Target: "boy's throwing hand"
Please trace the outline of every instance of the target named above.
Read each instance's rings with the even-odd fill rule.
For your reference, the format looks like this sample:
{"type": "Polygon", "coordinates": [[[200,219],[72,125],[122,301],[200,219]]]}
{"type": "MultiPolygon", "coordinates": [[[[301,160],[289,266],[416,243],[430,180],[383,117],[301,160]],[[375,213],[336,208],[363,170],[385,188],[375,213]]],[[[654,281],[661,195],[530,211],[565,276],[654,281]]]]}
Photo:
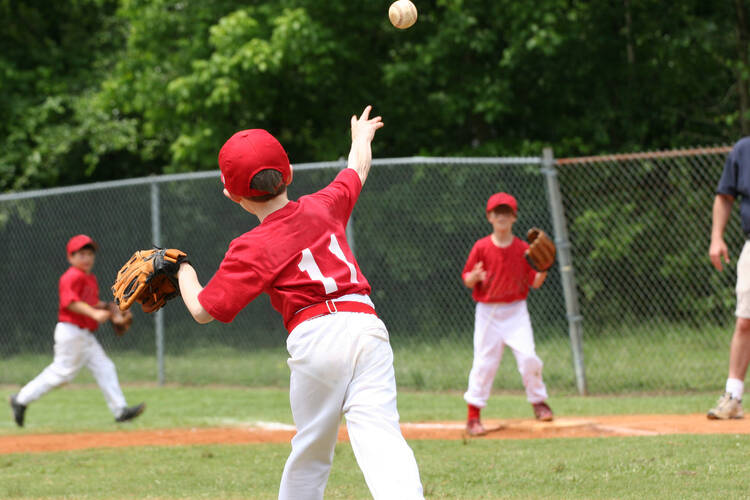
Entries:
{"type": "Polygon", "coordinates": [[[361,139],[369,143],[373,140],[376,130],[384,126],[381,115],[370,119],[369,116],[372,106],[368,104],[358,119],[356,115],[352,115],[351,122],[352,142],[354,142],[361,139]]]}
{"type": "Polygon", "coordinates": [[[467,287],[472,288],[478,283],[486,280],[487,276],[486,270],[484,270],[482,261],[478,261],[474,266],[470,272],[466,274],[465,283],[467,287]]]}
{"type": "Polygon", "coordinates": [[[369,116],[372,106],[368,104],[359,118],[354,114],[351,119],[351,126],[352,144],[348,159],[348,168],[354,169],[360,177],[360,181],[364,185],[372,163],[372,158],[371,143],[374,137],[376,131],[384,125],[380,116],[369,118],[369,116]]]}

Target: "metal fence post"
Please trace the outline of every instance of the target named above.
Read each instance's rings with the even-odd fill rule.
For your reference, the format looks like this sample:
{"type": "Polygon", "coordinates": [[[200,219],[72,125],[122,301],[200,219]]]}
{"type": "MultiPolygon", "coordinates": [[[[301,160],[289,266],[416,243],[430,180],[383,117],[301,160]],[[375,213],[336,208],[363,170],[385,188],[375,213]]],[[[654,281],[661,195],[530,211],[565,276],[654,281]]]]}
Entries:
{"type": "Polygon", "coordinates": [[[548,200],[554,229],[558,260],[565,301],[577,388],[580,395],[584,395],[587,393],[584,361],[583,356],[583,341],[582,318],[580,312],[567,230],[559,183],[552,150],[551,148],[543,148],[542,171],[546,178],[548,200]]]}
{"type": "MultiPolygon", "coordinates": [[[[158,384],[163,386],[165,382],[164,359],[164,313],[161,309],[156,312],[154,317],[155,325],[155,335],[157,362],[158,384]]],[[[155,181],[151,183],[151,204],[152,226],[152,238],[154,246],[161,246],[160,204],[159,189],[159,183],[155,181]]]]}

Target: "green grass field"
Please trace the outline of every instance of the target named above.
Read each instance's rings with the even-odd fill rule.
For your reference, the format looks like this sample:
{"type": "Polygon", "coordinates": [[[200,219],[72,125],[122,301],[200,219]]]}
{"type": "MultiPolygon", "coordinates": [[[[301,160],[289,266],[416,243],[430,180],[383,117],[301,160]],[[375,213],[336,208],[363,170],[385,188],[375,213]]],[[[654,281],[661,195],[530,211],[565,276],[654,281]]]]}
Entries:
{"type": "MultiPolygon", "coordinates": [[[[544,439],[527,440],[411,441],[420,469],[427,499],[451,499],[550,498],[554,499],[631,498],[748,498],[750,435],[677,435],[673,436],[544,439]]],[[[278,482],[290,445],[286,444],[217,445],[101,449],[65,452],[0,455],[0,498],[141,499],[272,499],[277,497],[278,482]]],[[[149,409],[139,419],[128,424],[115,424],[96,386],[78,385],[55,390],[29,407],[26,427],[19,429],[12,423],[7,405],[4,419],[0,419],[0,435],[24,435],[54,432],[103,431],[217,426],[227,422],[274,421],[291,423],[286,389],[253,389],[227,386],[203,387],[135,385],[124,387],[130,403],[146,401],[149,409]]],[[[558,416],[652,413],[681,414],[703,412],[715,402],[716,394],[700,394],[642,397],[551,397],[550,402],[558,416]]],[[[402,421],[463,420],[466,411],[459,391],[421,392],[400,390],[399,407],[402,421]]],[[[334,464],[326,494],[326,499],[365,499],[370,497],[348,442],[337,444],[334,464]]],[[[530,408],[521,394],[495,394],[483,414],[488,418],[530,418],[530,408]]],[[[18,386],[1,386],[0,397],[7,398],[18,386]]]]}
{"type": "MultiPolygon", "coordinates": [[[[589,394],[618,394],[654,392],[707,392],[720,391],[726,377],[731,329],[719,326],[696,329],[681,325],[654,324],[624,327],[600,332],[585,339],[584,358],[589,394]]],[[[166,344],[165,381],[186,385],[222,384],[255,387],[288,387],[289,370],[286,363],[288,355],[281,339],[277,348],[239,349],[216,343],[191,349],[178,355],[170,352],[170,343],[166,344]]],[[[394,365],[399,387],[427,391],[464,390],[472,361],[471,331],[461,337],[424,342],[393,339],[394,365]]],[[[535,346],[544,363],[544,379],[552,394],[576,394],[576,383],[569,340],[565,337],[548,337],[542,330],[535,346]]],[[[154,355],[107,349],[115,362],[121,380],[129,383],[157,381],[157,363],[154,355]]],[[[51,343],[49,353],[6,356],[0,364],[0,384],[23,384],[40,372],[52,359],[51,343]]],[[[512,352],[506,350],[493,385],[498,390],[520,390],[521,382],[512,352]]],[[[94,379],[83,369],[76,383],[91,383],[94,379]]]]}
{"type": "MultiPolygon", "coordinates": [[[[526,440],[411,441],[428,499],[500,499],[749,498],[750,435],[677,435],[673,436],[544,439],[526,440]]],[[[110,350],[130,404],[146,401],[148,408],[143,417],[124,425],[115,424],[90,374],[83,369],[72,386],[53,391],[28,408],[26,428],[16,428],[6,404],[6,418],[0,418],[0,436],[69,432],[147,430],[241,425],[258,421],[292,423],[289,409],[287,356],[282,343],[275,349],[244,350],[212,345],[175,355],[166,350],[166,386],[156,386],[157,368],[154,355],[110,350]]],[[[0,498],[142,499],[276,499],[278,484],[290,444],[250,444],[99,449],[65,452],[0,455],[0,498]]],[[[726,375],[729,339],[726,328],[696,330],[655,326],[601,333],[585,340],[586,369],[591,393],[621,395],[577,397],[569,344],[565,338],[545,338],[537,343],[555,414],[568,417],[626,414],[685,414],[705,412],[716,401],[726,375]]],[[[471,362],[470,339],[422,343],[394,342],[396,376],[399,387],[399,408],[402,422],[464,420],[466,411],[462,396],[471,362]]],[[[497,374],[494,394],[483,414],[488,419],[531,418],[531,409],[521,393],[521,382],[511,353],[507,352],[497,374]]],[[[371,498],[348,443],[339,443],[325,498],[357,499],[371,498]]],[[[51,353],[7,356],[0,365],[0,398],[4,400],[51,362],[51,353]]]]}

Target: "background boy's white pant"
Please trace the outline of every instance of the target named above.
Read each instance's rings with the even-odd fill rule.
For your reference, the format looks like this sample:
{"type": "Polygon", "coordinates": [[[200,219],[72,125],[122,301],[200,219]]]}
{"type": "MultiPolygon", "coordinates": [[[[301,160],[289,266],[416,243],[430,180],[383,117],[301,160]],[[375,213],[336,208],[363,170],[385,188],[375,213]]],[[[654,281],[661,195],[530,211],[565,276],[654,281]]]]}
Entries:
{"type": "Polygon", "coordinates": [[[35,378],[23,387],[16,397],[17,402],[23,405],[27,405],[36,400],[52,389],[70,381],[74,378],[84,365],[91,371],[103,394],[111,412],[117,417],[126,406],[126,401],[119,384],[115,366],[111,360],[106,354],[93,333],[70,323],[60,322],[56,326],[54,336],[55,341],[53,362],[48,366],[35,378]]]}
{"type": "Polygon", "coordinates": [[[292,451],[286,463],[282,477],[279,498],[283,500],[322,500],[329,474],[342,415],[346,417],[347,428],[353,451],[374,499],[403,500],[424,499],[416,461],[412,451],[401,434],[397,409],[393,356],[385,326],[376,316],[369,314],[340,312],[302,322],[287,338],[290,371],[290,401],[297,432],[292,441],[292,451]]]}
{"type": "Polygon", "coordinates": [[[485,407],[490,394],[495,375],[502,357],[505,344],[513,351],[526,393],[528,401],[533,404],[545,401],[548,396],[542,377],[543,362],[536,354],[532,330],[526,302],[522,300],[508,304],[476,303],[474,339],[474,355],[472,368],[469,377],[468,391],[463,396],[467,403],[480,408],[485,407]]]}

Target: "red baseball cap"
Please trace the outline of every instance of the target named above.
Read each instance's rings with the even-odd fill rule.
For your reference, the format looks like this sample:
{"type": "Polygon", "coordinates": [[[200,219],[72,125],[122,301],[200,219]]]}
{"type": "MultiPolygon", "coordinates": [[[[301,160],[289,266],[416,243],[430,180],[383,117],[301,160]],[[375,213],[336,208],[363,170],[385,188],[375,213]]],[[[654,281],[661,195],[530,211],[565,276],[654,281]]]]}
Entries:
{"type": "Polygon", "coordinates": [[[499,192],[492,195],[488,200],[487,204],[486,213],[491,211],[498,206],[502,205],[506,205],[510,206],[514,214],[518,213],[517,212],[517,202],[515,198],[511,195],[507,193],[503,192],[499,192]]]}
{"type": "Polygon", "coordinates": [[[78,235],[71,237],[66,246],[67,255],[71,255],[76,252],[80,250],[84,247],[88,245],[92,246],[96,250],[98,249],[98,245],[92,238],[87,235],[83,234],[78,234],[78,235]]]}
{"type": "Polygon", "coordinates": [[[236,133],[225,142],[218,155],[218,161],[221,172],[221,180],[228,192],[236,196],[251,197],[265,195],[269,192],[250,188],[251,179],[260,171],[266,169],[272,169],[280,172],[284,183],[288,185],[291,181],[291,169],[288,157],[281,144],[268,131],[261,129],[248,129],[236,133]]]}

